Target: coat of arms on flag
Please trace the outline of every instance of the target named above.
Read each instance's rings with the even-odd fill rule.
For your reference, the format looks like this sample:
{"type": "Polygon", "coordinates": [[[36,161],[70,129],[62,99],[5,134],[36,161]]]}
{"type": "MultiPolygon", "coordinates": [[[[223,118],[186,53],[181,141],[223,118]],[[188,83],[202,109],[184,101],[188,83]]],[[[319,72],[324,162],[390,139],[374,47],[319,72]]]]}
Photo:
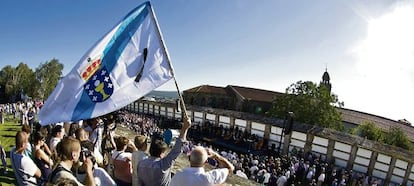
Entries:
{"type": "Polygon", "coordinates": [[[83,87],[85,92],[91,100],[93,102],[102,102],[108,99],[112,94],[114,90],[112,82],[108,71],[105,66],[101,67],[101,62],[100,58],[95,60],[94,59],[92,63],[89,57],[88,60],[89,64],[82,74],[82,78],[87,81],[84,85],[83,87]]]}
{"type": "Polygon", "coordinates": [[[106,100],[112,95],[113,91],[113,85],[108,73],[105,67],[104,67],[95,72],[95,73],[86,83],[84,86],[84,90],[88,95],[92,102],[102,102],[106,100]]]}

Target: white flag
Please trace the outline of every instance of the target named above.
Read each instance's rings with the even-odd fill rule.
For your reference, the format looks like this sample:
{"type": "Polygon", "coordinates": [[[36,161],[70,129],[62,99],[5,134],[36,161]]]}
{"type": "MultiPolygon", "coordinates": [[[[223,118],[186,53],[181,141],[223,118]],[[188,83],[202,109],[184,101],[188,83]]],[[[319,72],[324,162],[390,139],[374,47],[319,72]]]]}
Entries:
{"type": "Polygon", "coordinates": [[[59,122],[75,121],[97,117],[119,109],[135,101],[166,82],[173,77],[172,72],[166,52],[164,49],[152,11],[150,3],[148,2],[142,4],[133,10],[118,24],[89,50],[74,67],[69,74],[60,81],[39,112],[39,121],[43,125],[59,122]]]}

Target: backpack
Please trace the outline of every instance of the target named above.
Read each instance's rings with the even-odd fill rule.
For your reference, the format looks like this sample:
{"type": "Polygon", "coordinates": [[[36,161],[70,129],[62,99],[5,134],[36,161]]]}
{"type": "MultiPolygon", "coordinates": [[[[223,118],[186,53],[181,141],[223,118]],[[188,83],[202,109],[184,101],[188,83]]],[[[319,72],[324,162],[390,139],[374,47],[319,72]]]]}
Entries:
{"type": "Polygon", "coordinates": [[[66,169],[60,165],[58,165],[52,172],[49,176],[48,179],[48,183],[53,183],[53,179],[57,174],[58,173],[62,171],[65,171],[71,174],[72,174],[72,172],[66,169]]]}

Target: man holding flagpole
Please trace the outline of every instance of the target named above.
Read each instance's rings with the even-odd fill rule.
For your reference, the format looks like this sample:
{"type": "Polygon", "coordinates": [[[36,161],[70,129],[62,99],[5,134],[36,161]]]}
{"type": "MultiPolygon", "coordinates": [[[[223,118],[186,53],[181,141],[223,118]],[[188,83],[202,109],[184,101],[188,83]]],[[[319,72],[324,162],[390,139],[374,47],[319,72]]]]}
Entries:
{"type": "Polygon", "coordinates": [[[58,84],[43,106],[39,113],[39,121],[42,125],[46,125],[59,122],[76,121],[97,117],[106,114],[124,107],[152,91],[174,77],[171,63],[159,29],[155,15],[149,2],[145,2],[130,12],[110,31],[89,50],[74,67],[58,84]]]}

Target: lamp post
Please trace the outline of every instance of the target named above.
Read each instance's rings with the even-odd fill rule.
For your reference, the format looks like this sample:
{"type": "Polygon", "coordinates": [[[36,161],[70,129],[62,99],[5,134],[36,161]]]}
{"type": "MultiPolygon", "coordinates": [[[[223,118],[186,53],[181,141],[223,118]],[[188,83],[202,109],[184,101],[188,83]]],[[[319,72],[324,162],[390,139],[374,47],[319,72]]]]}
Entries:
{"type": "MultiPolygon", "coordinates": [[[[281,152],[282,139],[284,135],[289,134],[292,132],[293,122],[294,117],[294,113],[290,111],[286,114],[283,124],[282,131],[279,142],[278,151],[279,155],[281,154],[280,150],[281,152]]],[[[289,147],[290,141],[289,139],[289,143],[287,147],[288,149],[289,147]]]]}

